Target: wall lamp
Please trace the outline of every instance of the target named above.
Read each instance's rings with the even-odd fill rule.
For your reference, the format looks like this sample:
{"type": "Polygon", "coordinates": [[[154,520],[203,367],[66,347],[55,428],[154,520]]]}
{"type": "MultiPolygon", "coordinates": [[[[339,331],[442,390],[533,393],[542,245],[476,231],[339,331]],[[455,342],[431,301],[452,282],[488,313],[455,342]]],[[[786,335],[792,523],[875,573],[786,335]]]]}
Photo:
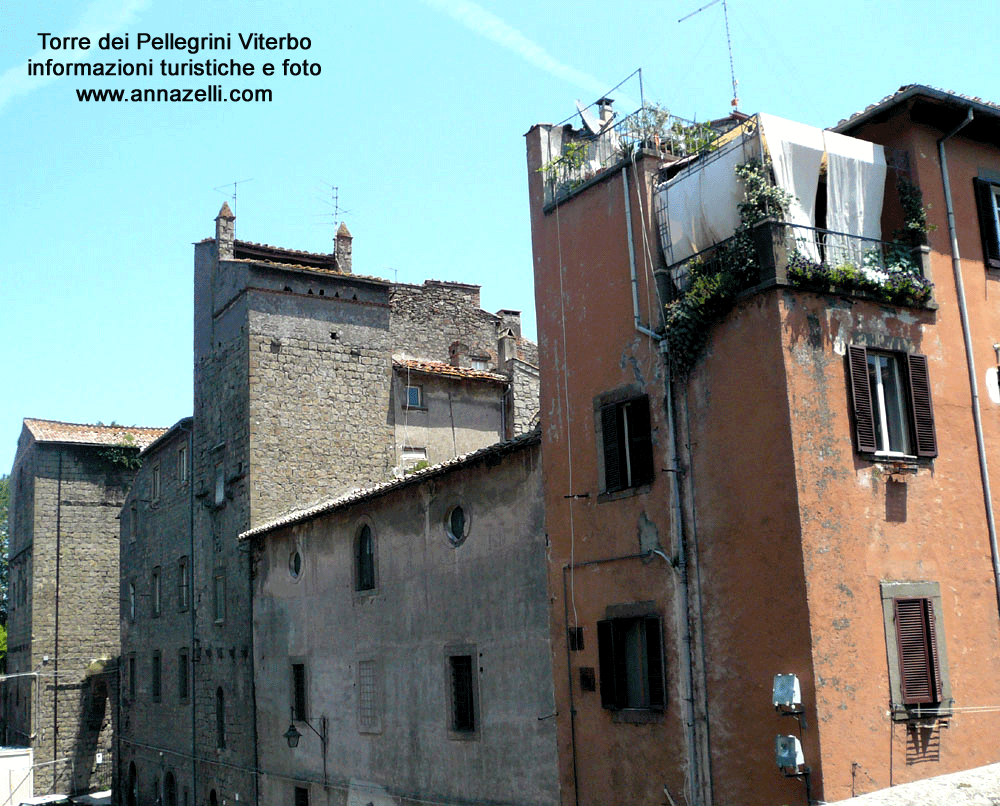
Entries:
{"type": "Polygon", "coordinates": [[[319,721],[320,729],[319,731],[306,719],[295,719],[294,708],[292,711],[292,720],[287,730],[283,735],[291,749],[296,748],[302,735],[295,725],[296,721],[302,722],[320,738],[322,744],[324,775],[324,785],[326,785],[327,779],[327,756],[328,734],[327,720],[326,716],[321,716],[319,721]]]}

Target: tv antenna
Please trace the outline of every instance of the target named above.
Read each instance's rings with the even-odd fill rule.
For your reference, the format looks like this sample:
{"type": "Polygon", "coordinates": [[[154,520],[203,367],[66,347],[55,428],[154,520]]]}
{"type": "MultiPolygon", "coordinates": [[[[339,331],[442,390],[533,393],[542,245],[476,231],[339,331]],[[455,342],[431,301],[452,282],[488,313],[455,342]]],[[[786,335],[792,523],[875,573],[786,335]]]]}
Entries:
{"type": "Polygon", "coordinates": [[[321,214],[317,217],[325,217],[329,215],[334,219],[333,223],[335,231],[341,222],[341,216],[347,214],[352,214],[352,211],[341,206],[339,202],[339,186],[335,186],[327,182],[321,180],[323,184],[329,189],[330,193],[329,200],[323,199],[323,203],[333,208],[333,213],[321,214]]]}
{"type": "Polygon", "coordinates": [[[735,74],[730,31],[728,16],[728,10],[726,0],[712,0],[712,1],[679,19],[678,23],[682,22],[715,5],[721,2],[723,8],[725,24],[727,44],[730,64],[731,77],[733,93],[731,104],[734,110],[738,111],[739,100],[738,95],[738,84],[735,74]]]}
{"type": "Polygon", "coordinates": [[[238,185],[254,180],[250,177],[249,179],[237,180],[212,189],[216,191],[225,193],[229,195],[227,190],[231,184],[232,186],[232,193],[230,197],[233,203],[232,207],[232,211],[234,215],[236,214],[237,198],[237,193],[238,185]]]}

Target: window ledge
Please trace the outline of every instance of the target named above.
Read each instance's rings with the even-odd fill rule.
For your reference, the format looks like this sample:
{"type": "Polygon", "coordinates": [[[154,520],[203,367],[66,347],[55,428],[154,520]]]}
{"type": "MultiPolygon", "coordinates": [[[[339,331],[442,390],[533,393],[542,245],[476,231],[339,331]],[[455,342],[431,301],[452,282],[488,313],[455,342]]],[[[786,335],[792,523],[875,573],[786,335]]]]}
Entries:
{"type": "Polygon", "coordinates": [[[905,722],[913,726],[932,727],[941,722],[946,724],[953,714],[951,704],[943,704],[927,706],[909,706],[895,703],[892,707],[892,721],[897,722],[905,722]]]}
{"type": "Polygon", "coordinates": [[[611,492],[601,492],[596,499],[599,504],[648,493],[652,486],[651,482],[641,485],[611,492]]]}
{"type": "Polygon", "coordinates": [[[616,724],[646,724],[660,722],[664,719],[663,711],[644,708],[630,708],[612,712],[612,722],[616,724]]]}
{"type": "Polygon", "coordinates": [[[419,411],[426,412],[429,408],[425,405],[421,405],[417,406],[404,404],[401,408],[405,411],[419,411]]]}

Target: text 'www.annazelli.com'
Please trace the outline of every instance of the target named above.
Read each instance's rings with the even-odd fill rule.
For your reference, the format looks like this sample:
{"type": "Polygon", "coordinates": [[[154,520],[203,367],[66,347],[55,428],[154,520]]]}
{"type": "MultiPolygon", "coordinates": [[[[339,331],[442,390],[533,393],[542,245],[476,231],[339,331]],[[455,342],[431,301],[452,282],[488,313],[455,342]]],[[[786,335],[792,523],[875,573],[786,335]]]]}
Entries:
{"type": "Polygon", "coordinates": [[[225,93],[219,83],[198,89],[182,88],[138,89],[76,89],[77,99],[82,102],[136,102],[140,103],[177,102],[210,103],[219,102],[272,102],[273,96],[271,89],[233,89],[225,93]]]}

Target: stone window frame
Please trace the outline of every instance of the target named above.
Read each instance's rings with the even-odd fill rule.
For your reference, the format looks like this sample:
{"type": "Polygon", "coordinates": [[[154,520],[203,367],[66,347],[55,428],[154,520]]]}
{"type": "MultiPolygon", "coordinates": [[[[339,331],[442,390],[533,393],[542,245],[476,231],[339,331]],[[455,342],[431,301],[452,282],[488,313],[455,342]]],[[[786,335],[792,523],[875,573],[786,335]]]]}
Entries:
{"type": "Polygon", "coordinates": [[[162,660],[162,650],[153,650],[151,657],[150,678],[150,693],[151,699],[155,702],[161,701],[162,697],[162,673],[163,669],[162,660]]]}
{"type": "Polygon", "coordinates": [[[177,562],[177,594],[178,612],[186,612],[190,606],[191,576],[189,559],[187,555],[182,555],[177,562]]]}
{"type": "Polygon", "coordinates": [[[893,721],[905,721],[926,718],[949,716],[952,711],[953,702],[947,653],[946,631],[939,583],[933,581],[905,582],[882,581],[880,587],[886,644],[888,673],[890,690],[890,707],[893,721]],[[899,654],[894,605],[895,600],[902,598],[924,598],[930,601],[934,617],[936,646],[940,678],[941,698],[939,703],[927,706],[904,705],[903,701],[899,654]]]}
{"type": "Polygon", "coordinates": [[[151,466],[151,503],[155,504],[158,503],[161,496],[162,484],[161,464],[158,462],[151,466]]]}
{"type": "Polygon", "coordinates": [[[159,618],[162,611],[162,577],[161,566],[157,565],[151,569],[150,580],[150,613],[152,618],[159,618]]]}
{"type": "Polygon", "coordinates": [[[309,693],[309,669],[305,659],[301,657],[290,657],[289,662],[289,688],[291,717],[293,721],[308,721],[310,700],[309,693]],[[301,675],[297,674],[297,670],[301,670],[301,675]]]}
{"type": "Polygon", "coordinates": [[[405,410],[411,410],[426,411],[427,409],[423,385],[410,383],[408,381],[404,381],[402,408],[405,410]],[[410,390],[416,390],[416,402],[411,402],[410,394],[410,390]]]}
{"type": "Polygon", "coordinates": [[[132,702],[136,701],[138,687],[137,682],[137,656],[135,652],[129,652],[126,659],[128,686],[127,690],[129,697],[132,702]]]}
{"type": "Polygon", "coordinates": [[[191,690],[191,682],[190,651],[188,647],[181,647],[177,653],[177,657],[178,663],[177,668],[178,672],[177,681],[177,697],[179,702],[183,704],[190,702],[191,690]]]}
{"type": "Polygon", "coordinates": [[[129,541],[133,543],[136,542],[138,534],[138,507],[134,502],[130,507],[128,529],[129,541]]]}
{"type": "Polygon", "coordinates": [[[130,579],[128,582],[127,594],[128,598],[127,602],[128,610],[129,622],[134,623],[136,619],[136,604],[137,598],[136,587],[134,579],[130,579]]]}
{"type": "Polygon", "coordinates": [[[213,573],[213,577],[212,594],[213,598],[212,605],[213,622],[217,625],[224,624],[226,619],[226,576],[224,567],[217,567],[213,573]]]}
{"type": "Polygon", "coordinates": [[[649,492],[655,479],[656,457],[652,408],[649,395],[640,383],[631,383],[596,395],[592,400],[597,457],[598,479],[598,504],[649,492]],[[618,448],[620,434],[605,434],[605,422],[617,423],[618,415],[634,404],[640,405],[648,409],[648,425],[644,422],[641,436],[648,434],[650,459],[648,468],[642,457],[612,457],[607,455],[611,448],[618,448]],[[636,475],[636,479],[628,478],[626,484],[609,485],[609,471],[612,465],[618,470],[627,465],[627,476],[636,475]]]}
{"type": "Polygon", "coordinates": [[[177,456],[177,472],[178,482],[181,486],[188,484],[189,474],[188,458],[189,450],[189,446],[187,441],[186,441],[178,447],[177,456]]]}

